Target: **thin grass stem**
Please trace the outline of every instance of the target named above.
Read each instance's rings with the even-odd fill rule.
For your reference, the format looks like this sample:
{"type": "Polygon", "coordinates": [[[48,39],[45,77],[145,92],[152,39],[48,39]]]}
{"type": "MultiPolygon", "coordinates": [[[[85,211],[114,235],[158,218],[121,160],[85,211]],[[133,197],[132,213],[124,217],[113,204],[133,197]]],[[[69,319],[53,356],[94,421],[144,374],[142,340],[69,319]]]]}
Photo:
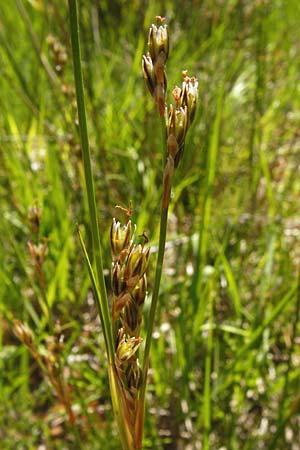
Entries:
{"type": "MultiPolygon", "coordinates": [[[[212,363],[213,341],[213,328],[212,328],[214,312],[212,293],[213,293],[213,289],[211,287],[210,292],[208,308],[208,320],[211,328],[208,333],[207,343],[207,347],[205,359],[204,391],[203,396],[203,419],[204,423],[203,438],[203,450],[209,450],[210,446],[209,440],[211,431],[211,422],[212,418],[211,409],[211,381],[212,363]]],[[[211,285],[212,287],[212,280],[211,285]]]]}
{"type": "Polygon", "coordinates": [[[106,344],[106,348],[110,364],[113,364],[114,352],[112,330],[112,326],[109,312],[108,301],[103,270],[102,254],[96,208],[95,191],[92,173],[90,149],[88,136],[84,92],[82,71],[81,64],[81,58],[77,4],[77,0],[69,0],[69,6],[70,24],[75,82],[79,124],[79,129],[86,184],[93,245],[93,249],[97,273],[97,279],[99,286],[100,297],[99,308],[99,312],[106,344]]]}
{"type": "Polygon", "coordinates": [[[145,397],[147,382],[147,376],[149,365],[151,344],[154,325],[155,314],[159,295],[159,290],[162,272],[163,263],[165,248],[167,224],[168,212],[168,208],[162,208],[161,212],[160,227],[159,244],[155,276],[151,306],[149,316],[149,320],[147,328],[147,332],[145,345],[143,365],[143,382],[141,387],[139,397],[139,406],[137,416],[136,434],[138,445],[138,449],[142,448],[142,440],[144,421],[145,397]]]}
{"type": "MultiPolygon", "coordinates": [[[[144,354],[143,367],[144,372],[148,371],[150,350],[155,316],[159,294],[160,283],[161,279],[165,249],[167,226],[168,216],[168,212],[170,200],[171,188],[173,180],[173,171],[169,183],[169,187],[163,186],[163,193],[162,200],[160,221],[159,242],[154,284],[151,305],[147,330],[144,354]],[[166,197],[164,202],[164,196],[166,197]]],[[[166,151],[166,146],[167,136],[165,119],[161,117],[162,143],[163,151],[166,151]]],[[[145,378],[148,375],[145,372],[145,378]]]]}
{"type": "Polygon", "coordinates": [[[152,336],[154,325],[155,314],[159,295],[159,291],[162,272],[163,263],[165,248],[166,236],[168,213],[168,208],[162,208],[161,212],[160,225],[159,245],[158,252],[156,267],[155,278],[151,306],[149,316],[149,320],[147,329],[147,333],[145,345],[144,359],[143,368],[147,370],[149,363],[149,358],[152,336]]]}
{"type": "MultiPolygon", "coordinates": [[[[145,405],[145,397],[147,382],[147,376],[150,358],[150,352],[152,337],[154,326],[155,315],[157,307],[163,264],[165,249],[169,205],[171,189],[173,178],[173,171],[171,171],[170,176],[167,183],[164,182],[162,201],[160,223],[159,242],[154,284],[148,323],[143,362],[143,381],[140,389],[136,428],[136,433],[137,447],[138,449],[142,448],[142,441],[144,421],[145,405]]],[[[163,133],[163,139],[165,136],[164,131],[163,133]]]]}

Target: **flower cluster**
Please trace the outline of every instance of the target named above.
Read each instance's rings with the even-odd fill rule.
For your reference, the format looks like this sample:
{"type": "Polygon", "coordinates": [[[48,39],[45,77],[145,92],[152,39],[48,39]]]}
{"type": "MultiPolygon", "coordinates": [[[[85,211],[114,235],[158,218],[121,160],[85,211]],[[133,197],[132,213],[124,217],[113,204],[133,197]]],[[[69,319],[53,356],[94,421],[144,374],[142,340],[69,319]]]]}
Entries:
{"type": "Polygon", "coordinates": [[[115,352],[115,365],[118,377],[119,386],[121,390],[124,401],[125,413],[131,429],[134,429],[134,424],[137,407],[138,391],[142,378],[142,372],[137,355],[137,351],[142,341],[139,335],[142,318],[142,310],[146,295],[147,282],[145,274],[150,256],[150,248],[145,248],[144,244],[135,244],[134,240],[135,228],[129,220],[123,227],[120,222],[113,219],[110,234],[110,238],[113,261],[112,266],[112,289],[113,293],[112,306],[112,319],[114,324],[115,352]]]}
{"type": "Polygon", "coordinates": [[[168,139],[167,143],[168,155],[174,159],[175,167],[177,167],[181,158],[184,146],[184,142],[187,131],[194,119],[195,115],[198,98],[198,82],[196,78],[187,76],[187,71],[183,71],[184,80],[181,88],[176,86],[172,93],[177,106],[170,105],[169,113],[166,119],[166,124],[168,139]]]}
{"type": "Polygon", "coordinates": [[[142,370],[140,366],[138,358],[136,357],[136,353],[142,341],[140,337],[135,338],[135,337],[128,338],[123,328],[119,328],[116,344],[116,348],[115,363],[118,376],[124,395],[126,401],[128,420],[133,424],[135,419],[137,395],[142,379],[142,370]]]}
{"type": "Polygon", "coordinates": [[[148,88],[158,106],[159,112],[161,117],[164,117],[165,113],[165,103],[167,84],[165,69],[165,65],[168,58],[169,50],[169,38],[167,25],[162,25],[165,19],[160,16],[156,16],[157,25],[152,24],[149,31],[148,45],[149,51],[146,55],[143,55],[142,64],[144,76],[148,88]],[[157,26],[160,22],[161,25],[157,26]]]}
{"type": "Polygon", "coordinates": [[[130,337],[139,336],[139,329],[142,318],[142,310],[145,299],[147,283],[145,274],[150,256],[150,248],[145,249],[144,244],[133,244],[134,230],[130,220],[122,227],[119,221],[113,219],[110,236],[111,246],[113,258],[112,271],[112,287],[113,293],[112,316],[114,322],[120,321],[123,328],[130,337]]]}
{"type": "Polygon", "coordinates": [[[143,56],[142,63],[143,71],[147,86],[150,92],[158,106],[160,116],[166,120],[167,138],[167,147],[169,160],[167,164],[172,167],[177,167],[182,156],[184,146],[184,142],[187,131],[194,119],[198,98],[198,82],[196,78],[187,76],[187,71],[182,71],[184,80],[181,88],[176,86],[172,93],[177,106],[170,105],[169,111],[166,105],[166,101],[167,81],[165,69],[165,65],[169,54],[169,37],[167,24],[162,25],[165,19],[158,15],[156,18],[161,25],[154,25],[150,26],[148,44],[149,52],[143,56]]]}
{"type": "Polygon", "coordinates": [[[15,335],[27,348],[39,366],[42,372],[53,389],[58,399],[64,406],[68,415],[70,423],[73,425],[76,419],[72,407],[70,387],[64,373],[61,357],[63,346],[63,337],[61,328],[59,323],[55,324],[54,330],[55,334],[51,336],[49,334],[45,340],[45,344],[40,343],[36,345],[37,339],[30,327],[25,323],[15,319],[13,323],[13,330],[15,335]]]}

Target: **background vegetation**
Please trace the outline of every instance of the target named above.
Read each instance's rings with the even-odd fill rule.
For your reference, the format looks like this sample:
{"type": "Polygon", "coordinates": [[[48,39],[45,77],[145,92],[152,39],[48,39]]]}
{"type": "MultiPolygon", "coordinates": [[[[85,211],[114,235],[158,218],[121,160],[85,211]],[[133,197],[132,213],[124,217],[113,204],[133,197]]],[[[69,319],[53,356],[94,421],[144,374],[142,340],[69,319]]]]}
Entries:
{"type": "MultiPolygon", "coordinates": [[[[300,297],[298,277],[299,257],[299,190],[300,48],[299,31],[300,3],[296,0],[249,0],[123,1],[79,0],[89,128],[97,190],[97,200],[108,287],[110,282],[109,228],[113,215],[123,219],[115,204],[128,206],[131,199],[134,207],[133,219],[139,232],[146,232],[153,247],[152,266],[157,242],[162,170],[165,156],[161,144],[160,124],[142,78],[141,57],[146,48],[147,30],[157,14],[165,15],[170,26],[171,52],[167,67],[169,87],[181,83],[181,69],[199,78],[199,107],[175,180],[162,285],[152,351],[145,438],[145,449],[209,449],[216,450],[299,449],[300,361],[298,324],[300,297]]],[[[76,118],[67,3],[61,0],[11,0],[0,4],[0,108],[0,194],[1,198],[0,245],[0,437],[2,449],[77,449],[65,411],[36,362],[12,332],[14,318],[29,323],[41,353],[49,351],[52,342],[60,342],[57,360],[70,389],[76,425],[85,449],[120,449],[112,416],[102,335],[88,276],[76,234],[76,223],[82,224],[87,242],[90,236],[76,118]]],[[[153,272],[150,267],[148,277],[150,295],[153,272]]]]}

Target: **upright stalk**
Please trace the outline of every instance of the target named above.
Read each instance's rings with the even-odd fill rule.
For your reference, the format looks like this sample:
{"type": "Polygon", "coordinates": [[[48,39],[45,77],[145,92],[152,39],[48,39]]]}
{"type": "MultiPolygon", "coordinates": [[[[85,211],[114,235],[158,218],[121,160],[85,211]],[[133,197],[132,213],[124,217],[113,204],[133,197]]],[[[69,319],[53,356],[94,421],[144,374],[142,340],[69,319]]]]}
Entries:
{"type": "Polygon", "coordinates": [[[165,249],[168,215],[168,211],[170,199],[171,188],[173,179],[174,170],[173,166],[169,171],[168,159],[165,169],[164,174],[163,195],[162,200],[160,222],[159,243],[154,284],[148,325],[145,345],[143,365],[143,381],[140,389],[138,409],[136,424],[136,429],[137,449],[142,449],[142,441],[144,424],[145,404],[145,397],[147,382],[147,376],[149,365],[151,344],[154,325],[154,322],[158,299],[165,249]]]}
{"type": "Polygon", "coordinates": [[[150,311],[149,316],[149,320],[147,328],[147,334],[146,338],[144,356],[143,367],[144,371],[148,369],[149,362],[149,358],[152,336],[154,325],[154,321],[157,305],[159,294],[160,283],[161,279],[164,255],[165,251],[165,247],[167,226],[168,216],[168,212],[170,193],[168,193],[168,202],[165,208],[162,204],[161,211],[160,222],[159,243],[157,259],[155,276],[152,299],[150,311]]]}
{"type": "MultiPolygon", "coordinates": [[[[165,166],[163,182],[163,191],[161,208],[160,221],[159,242],[153,291],[146,338],[144,354],[143,367],[144,371],[147,371],[149,363],[149,357],[151,344],[151,340],[154,326],[154,322],[158,299],[165,250],[166,234],[167,229],[168,213],[169,204],[174,172],[174,164],[169,157],[165,166]]],[[[164,119],[162,119],[162,140],[163,150],[166,146],[166,128],[164,119]]]]}
{"type": "Polygon", "coordinates": [[[80,48],[77,0],[68,0],[69,10],[70,24],[73,59],[74,73],[78,111],[79,126],[79,130],[86,185],[93,245],[93,249],[97,273],[97,280],[99,285],[100,299],[100,309],[99,313],[102,325],[107,353],[110,364],[113,364],[114,352],[112,329],[103,269],[102,256],[96,208],[95,192],[91,164],[91,159],[87,127],[85,103],[81,62],[81,52],[80,48]]]}
{"type": "Polygon", "coordinates": [[[165,249],[169,203],[174,174],[174,170],[177,168],[183,153],[185,137],[188,129],[194,119],[198,96],[198,82],[196,78],[187,76],[187,71],[182,72],[184,81],[181,88],[176,86],[172,93],[176,104],[168,109],[165,104],[167,84],[166,79],[165,66],[169,53],[169,42],[168,27],[162,24],[165,19],[160,16],[156,16],[158,26],[152,24],[149,31],[148,47],[150,52],[143,56],[142,62],[144,77],[149,91],[156,103],[162,123],[163,148],[167,150],[167,157],[163,177],[163,186],[160,221],[159,243],[152,299],[149,316],[144,353],[142,382],[139,393],[137,413],[135,423],[135,432],[137,449],[141,449],[144,423],[145,405],[145,397],[147,381],[147,375],[150,359],[150,350],[159,293],[165,249]]]}

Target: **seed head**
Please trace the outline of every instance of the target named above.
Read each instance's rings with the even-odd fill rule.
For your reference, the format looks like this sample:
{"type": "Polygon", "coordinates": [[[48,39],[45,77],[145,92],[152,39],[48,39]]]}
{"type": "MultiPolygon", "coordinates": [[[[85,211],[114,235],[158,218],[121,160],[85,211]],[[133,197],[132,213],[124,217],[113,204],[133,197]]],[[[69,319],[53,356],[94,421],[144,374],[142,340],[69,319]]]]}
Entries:
{"type": "Polygon", "coordinates": [[[157,25],[152,24],[149,30],[148,46],[149,52],[143,56],[142,65],[144,77],[148,88],[158,107],[159,113],[161,117],[164,117],[166,92],[167,88],[167,80],[165,70],[165,65],[168,58],[169,50],[169,37],[167,24],[162,25],[165,19],[160,16],[157,16],[157,25]]]}
{"type": "Polygon", "coordinates": [[[15,319],[13,325],[13,329],[14,333],[19,340],[25,345],[28,347],[32,347],[33,345],[33,335],[32,331],[27,324],[15,319]]]}
{"type": "Polygon", "coordinates": [[[38,233],[39,230],[42,213],[42,211],[40,207],[39,207],[35,204],[29,209],[28,213],[28,217],[30,224],[32,228],[35,233],[38,233]]]}
{"type": "Polygon", "coordinates": [[[167,145],[168,151],[168,155],[174,159],[175,167],[177,167],[182,156],[184,148],[184,143],[187,131],[194,119],[198,100],[198,80],[194,77],[188,77],[185,70],[183,72],[184,80],[181,88],[177,86],[174,88],[172,93],[176,104],[175,108],[170,104],[169,115],[166,114],[166,123],[168,138],[167,145]]]}
{"type": "Polygon", "coordinates": [[[29,251],[32,261],[34,265],[41,268],[43,264],[48,253],[48,247],[46,239],[44,243],[35,244],[30,241],[27,243],[29,251]]]}
{"type": "Polygon", "coordinates": [[[136,285],[132,291],[132,293],[131,294],[134,301],[139,307],[143,305],[145,300],[147,287],[147,281],[146,274],[143,275],[143,276],[136,285]]]}
{"type": "Polygon", "coordinates": [[[118,259],[122,251],[127,249],[130,243],[132,231],[131,221],[129,219],[128,223],[121,227],[121,223],[113,218],[110,234],[110,240],[112,252],[114,259],[118,259]]]}
{"type": "Polygon", "coordinates": [[[119,337],[118,335],[119,340],[116,351],[116,355],[120,362],[128,361],[131,357],[132,358],[138,349],[143,339],[139,338],[132,337],[128,339],[125,334],[123,329],[120,329],[119,332],[119,337]]]}
{"type": "Polygon", "coordinates": [[[150,55],[152,60],[154,64],[161,52],[164,56],[164,64],[168,58],[169,50],[169,39],[168,28],[166,24],[158,26],[152,24],[149,31],[148,43],[150,55]]]}
{"type": "Polygon", "coordinates": [[[128,257],[126,265],[125,276],[127,283],[128,288],[133,288],[146,271],[150,255],[150,249],[149,247],[145,250],[143,245],[139,244],[133,247],[128,257]]]}
{"type": "Polygon", "coordinates": [[[190,126],[194,119],[195,114],[198,100],[198,80],[194,77],[189,77],[185,76],[182,84],[181,95],[181,102],[182,106],[187,106],[189,119],[189,126],[190,126]]]}
{"type": "Polygon", "coordinates": [[[175,158],[178,151],[184,141],[186,134],[188,126],[188,113],[187,106],[175,108],[170,104],[169,117],[168,115],[166,126],[167,124],[168,140],[168,154],[175,158]]]}

